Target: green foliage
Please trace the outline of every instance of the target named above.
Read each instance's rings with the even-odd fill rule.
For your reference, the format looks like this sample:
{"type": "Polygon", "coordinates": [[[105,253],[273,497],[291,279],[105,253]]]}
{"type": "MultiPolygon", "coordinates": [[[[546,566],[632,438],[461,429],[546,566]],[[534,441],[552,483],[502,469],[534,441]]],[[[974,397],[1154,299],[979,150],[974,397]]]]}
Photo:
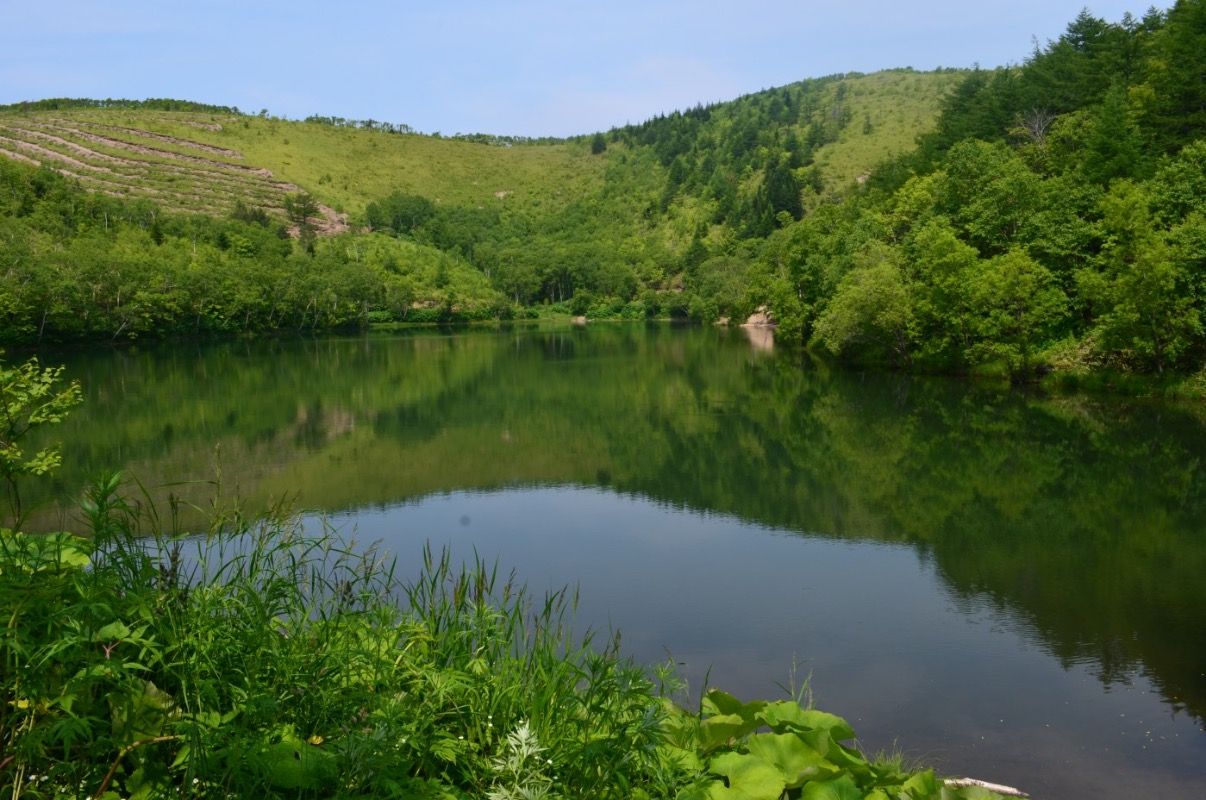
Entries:
{"type": "Polygon", "coordinates": [[[436,212],[434,204],[425,197],[395,192],[386,198],[368,204],[365,215],[369,225],[374,229],[390,231],[397,235],[410,233],[428,221],[436,212]]]}
{"type": "MultiPolygon", "coordinates": [[[[848,182],[932,121],[938,98],[957,75],[901,72],[837,76],[743,97],[737,101],[569,142],[419,136],[403,125],[318,117],[297,124],[269,117],[232,116],[217,108],[189,108],[104,101],[12,108],[0,117],[0,155],[27,160],[31,144],[50,168],[70,157],[86,166],[73,170],[81,187],[106,194],[85,200],[63,180],[52,203],[38,194],[22,199],[8,233],[2,280],[16,291],[0,302],[0,341],[150,337],[255,330],[324,328],[378,322],[475,318],[477,312],[461,310],[464,293],[449,297],[442,280],[429,288],[414,279],[379,279],[373,293],[351,297],[346,287],[369,287],[361,275],[342,281],[330,264],[306,263],[266,237],[294,225],[300,255],[319,263],[330,250],[321,240],[344,225],[332,209],[349,208],[353,222],[445,252],[486,276],[491,287],[516,305],[566,301],[581,289],[627,307],[648,292],[662,295],[682,286],[681,270],[691,271],[710,256],[734,256],[734,263],[748,262],[750,253],[733,246],[738,238],[759,237],[803,215],[802,187],[815,194],[848,182]],[[121,285],[79,280],[78,263],[116,261],[121,285]],[[125,260],[146,246],[125,230],[133,225],[147,233],[154,248],[137,270],[127,270],[125,260]],[[879,122],[874,133],[845,136],[851,117],[873,113],[879,122]],[[185,232],[171,215],[183,212],[256,226],[257,232],[193,217],[185,232]],[[247,262],[235,265],[204,251],[207,241],[247,262]],[[87,208],[86,245],[74,214],[59,211],[87,208]],[[106,240],[126,237],[122,258],[114,259],[106,240]],[[264,251],[284,254],[288,264],[264,265],[264,251]],[[75,250],[71,259],[53,256],[57,244],[75,250]],[[138,201],[136,215],[113,195],[138,201]],[[47,123],[57,139],[44,138],[47,123]]],[[[695,306],[728,310],[732,298],[700,297],[695,306]]],[[[697,291],[674,301],[674,313],[685,315],[697,291]]],[[[498,299],[478,293],[470,305],[501,307],[498,299]]]]}
{"type": "Polygon", "coordinates": [[[164,98],[151,98],[144,100],[72,98],[48,98],[34,101],[21,101],[6,105],[0,105],[0,111],[60,111],[74,109],[135,109],[230,114],[239,115],[239,108],[200,103],[192,101],[164,98]]]}
{"type": "Polygon", "coordinates": [[[317,215],[319,210],[318,203],[312,196],[304,191],[286,195],[283,202],[286,216],[292,223],[300,227],[309,227],[311,218],[317,215]]]}
{"type": "Polygon", "coordinates": [[[1051,273],[1020,250],[1012,250],[1006,254],[981,264],[971,277],[969,304],[977,340],[968,353],[974,361],[1003,360],[1011,375],[1026,375],[1032,367],[1033,354],[1067,312],[1067,298],[1054,282],[1051,273]]]}
{"type": "MultiPolygon", "coordinates": [[[[238,523],[190,545],[154,527],[138,531],[146,519],[118,496],[116,478],[94,485],[86,507],[91,539],[0,532],[0,599],[11,612],[0,648],[7,705],[0,715],[8,777],[49,795],[78,786],[92,795],[155,796],[184,792],[201,797],[355,797],[748,797],[772,799],[841,789],[862,798],[875,787],[902,788],[911,776],[870,763],[843,741],[854,735],[841,719],[791,702],[742,704],[713,690],[699,719],[659,697],[643,671],[620,658],[612,643],[600,649],[570,633],[571,598],[564,590],[536,600],[480,562],[462,569],[426,550],[418,578],[399,585],[393,566],[325,534],[308,538],[286,519],[238,523]]],[[[938,785],[907,797],[938,797],[938,785]]]]}
{"type": "Polygon", "coordinates": [[[676,763],[694,766],[702,775],[677,795],[678,800],[854,800],[996,797],[982,790],[947,787],[929,771],[909,772],[888,761],[870,761],[848,743],[856,734],[844,719],[789,701],[744,703],[715,688],[706,693],[698,719],[676,708],[668,726],[671,734],[663,752],[676,763]]]}
{"type": "Polygon", "coordinates": [[[0,342],[355,326],[373,322],[450,321],[509,315],[515,306],[577,302],[582,312],[621,317],[666,314],[713,320],[769,303],[787,342],[817,343],[848,358],[936,370],[966,370],[997,362],[1019,378],[1054,367],[1190,370],[1206,356],[1198,221],[1203,209],[1201,77],[1206,1],[1180,0],[1171,9],[1111,23],[1082,11],[1059,38],[1037,48],[1020,67],[988,71],[830,75],[564,142],[418,136],[405,126],[317,117],[302,123],[192,111],[82,104],[46,115],[14,108],[0,115],[0,154],[28,161],[31,144],[44,149],[51,167],[80,156],[82,186],[139,200],[84,194],[51,173],[0,162],[0,283],[0,342]],[[1143,256],[1121,255],[1103,198],[1128,181],[1147,197],[1143,256]],[[372,270],[348,254],[379,247],[350,232],[326,243],[347,222],[321,203],[349,209],[354,223],[444,255],[400,249],[372,270]],[[1005,324],[1009,292],[1040,284],[1045,309],[1062,293],[1068,313],[1040,313],[1043,322],[1005,324]],[[868,253],[889,253],[894,266],[861,271],[868,253]],[[297,226],[296,255],[279,238],[283,218],[297,226]],[[137,167],[92,169],[137,156],[137,167]],[[657,308],[644,298],[675,295],[657,308]],[[174,211],[200,212],[186,222],[174,211]]]}
{"type": "Polygon", "coordinates": [[[830,302],[816,323],[815,337],[834,354],[842,354],[856,348],[868,356],[902,364],[908,359],[912,340],[913,312],[897,254],[894,250],[878,247],[860,255],[859,264],[843,278],[830,302]]]}
{"type": "Polygon", "coordinates": [[[36,358],[20,365],[10,367],[0,360],[0,479],[5,485],[12,527],[20,528],[28,509],[24,508],[21,500],[20,483],[23,478],[48,474],[60,465],[61,457],[57,447],[45,447],[27,454],[23,441],[39,427],[60,423],[81,400],[79,384],[74,382],[61,387],[63,368],[41,368],[36,358]]]}
{"type": "Polygon", "coordinates": [[[0,219],[0,255],[7,267],[0,272],[0,341],[37,343],[49,340],[113,339],[120,340],[278,330],[319,330],[367,325],[369,318],[404,321],[426,309],[444,307],[443,322],[488,317],[499,299],[484,276],[461,259],[412,242],[394,241],[378,234],[349,234],[313,238],[313,199],[299,194],[292,206],[300,227],[310,232],[309,246],[295,252],[282,228],[248,206],[237,207],[233,218],[169,215],[151,206],[85,193],[55,174],[0,162],[0,204],[9,203],[0,219]]]}
{"type": "Polygon", "coordinates": [[[1203,336],[1200,287],[1194,280],[1186,262],[1178,257],[1167,236],[1155,229],[1150,219],[1150,199],[1143,190],[1128,182],[1119,182],[1102,202],[1105,240],[1096,269],[1088,268],[1077,275],[1083,292],[1099,315],[1095,331],[1098,347],[1105,354],[1162,372],[1166,367],[1176,364],[1203,336]]]}
{"type": "Polygon", "coordinates": [[[946,101],[936,132],[924,138],[916,154],[883,166],[872,191],[846,198],[844,212],[820,206],[767,241],[759,258],[776,280],[791,280],[797,292],[775,292],[796,332],[848,359],[909,364],[921,369],[1002,371],[1018,379],[1056,367],[1081,370],[1102,367],[1138,371],[1192,370],[1206,357],[1200,223],[1206,197],[1202,156],[1205,130],[1189,106],[1180,107],[1180,126],[1153,111],[1175,95],[1191,105],[1202,81],[1163,62],[1171,47],[1197,65],[1187,43],[1206,51],[1202,0],[1181,0],[1166,16],[1156,11],[1112,25],[1083,11],[1057,41],[1037,50],[1021,69],[971,73],[946,101]]]}

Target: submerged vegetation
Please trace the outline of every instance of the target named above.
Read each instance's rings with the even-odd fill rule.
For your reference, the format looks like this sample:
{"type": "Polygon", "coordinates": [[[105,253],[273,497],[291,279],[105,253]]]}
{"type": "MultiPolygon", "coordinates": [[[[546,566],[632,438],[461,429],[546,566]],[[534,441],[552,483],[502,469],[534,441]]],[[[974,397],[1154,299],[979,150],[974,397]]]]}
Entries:
{"type": "MultiPolygon", "coordinates": [[[[669,696],[678,687],[669,668],[648,673],[621,656],[618,637],[601,643],[572,629],[575,598],[565,589],[537,598],[481,561],[464,568],[425,549],[417,578],[401,580],[395,563],[326,531],[308,537],[293,518],[276,513],[256,520],[215,512],[205,531],[181,531],[177,516],[123,497],[117,474],[95,480],[83,501],[81,534],[32,535],[0,528],[0,602],[7,620],[0,644],[0,786],[16,798],[232,797],[629,798],[993,798],[983,788],[947,786],[927,770],[903,770],[899,759],[868,760],[851,743],[855,733],[844,720],[792,700],[743,704],[722,691],[708,690],[694,713],[674,703],[669,696]]],[[[69,404],[76,390],[54,388],[58,374],[32,365],[10,372],[3,386],[5,407],[41,425],[62,417],[39,415],[50,397],[69,404]]]]}

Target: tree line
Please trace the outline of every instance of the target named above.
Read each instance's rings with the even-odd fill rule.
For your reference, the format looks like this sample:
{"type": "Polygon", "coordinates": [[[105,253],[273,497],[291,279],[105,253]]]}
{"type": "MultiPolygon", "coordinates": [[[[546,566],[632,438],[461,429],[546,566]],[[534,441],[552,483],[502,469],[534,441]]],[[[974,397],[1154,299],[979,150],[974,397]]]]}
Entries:
{"type": "MultiPolygon", "coordinates": [[[[854,115],[848,75],[832,75],[676,113],[561,144],[581,148],[583,169],[600,170],[603,180],[590,189],[567,188],[564,201],[459,205],[400,191],[370,201],[357,220],[360,233],[291,243],[270,216],[247,208],[228,219],[167,215],[152,204],[87,194],[61,178],[5,162],[0,167],[0,278],[6,289],[0,315],[0,340],[19,341],[284,328],[321,328],[393,319],[509,316],[542,303],[594,316],[741,318],[765,304],[779,324],[780,339],[854,360],[936,371],[989,370],[1021,378],[1048,369],[1196,370],[1206,359],[1206,255],[1206,0],[1179,0],[1172,8],[1110,23],[1085,11],[1016,68],[971,71],[946,99],[935,129],[912,150],[875,168],[863,185],[836,188],[823,183],[815,155],[826,144],[874,126],[854,115]]],[[[354,120],[311,117],[311,123],[368,127],[354,120]]]]}
{"type": "MultiPolygon", "coordinates": [[[[238,204],[229,218],[166,213],[149,200],[130,201],[86,191],[49,169],[35,169],[0,159],[0,342],[19,344],[77,340],[115,340],[279,330],[318,330],[364,325],[371,321],[471,319],[499,315],[499,298],[481,274],[454,256],[379,235],[350,234],[319,240],[291,239],[282,222],[257,209],[238,204]]],[[[291,204],[305,213],[305,198],[291,204]]]]}

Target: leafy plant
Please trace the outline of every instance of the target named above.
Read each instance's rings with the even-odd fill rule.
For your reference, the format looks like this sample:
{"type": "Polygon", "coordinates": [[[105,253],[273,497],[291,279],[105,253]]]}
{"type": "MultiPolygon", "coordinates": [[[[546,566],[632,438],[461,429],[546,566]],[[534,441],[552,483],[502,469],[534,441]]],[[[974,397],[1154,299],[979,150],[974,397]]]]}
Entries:
{"type": "Polygon", "coordinates": [[[20,528],[27,510],[22,505],[19,483],[23,477],[46,475],[59,466],[61,459],[57,447],[48,447],[31,454],[25,451],[22,441],[36,428],[61,422],[81,398],[78,383],[72,382],[61,388],[63,368],[41,368],[36,358],[14,367],[8,367],[0,360],[0,480],[4,482],[13,528],[20,528]]]}
{"type": "Polygon", "coordinates": [[[851,744],[855,732],[843,718],[789,701],[743,703],[725,692],[713,689],[705,694],[698,722],[679,708],[677,721],[671,725],[677,734],[667,748],[668,757],[685,766],[698,765],[699,778],[677,794],[677,800],[779,800],[786,797],[807,800],[915,800],[926,798],[984,798],[997,796],[977,787],[949,788],[929,770],[911,772],[901,769],[898,759],[869,760],[851,744]]]}

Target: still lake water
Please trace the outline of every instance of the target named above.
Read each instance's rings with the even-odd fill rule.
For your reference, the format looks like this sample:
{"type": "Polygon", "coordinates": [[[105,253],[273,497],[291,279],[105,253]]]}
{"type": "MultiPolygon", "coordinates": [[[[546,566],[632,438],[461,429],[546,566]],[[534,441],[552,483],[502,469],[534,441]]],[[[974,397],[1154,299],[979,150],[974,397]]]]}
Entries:
{"type": "MultiPolygon", "coordinates": [[[[810,680],[818,706],[849,717],[868,751],[897,748],[948,773],[1012,784],[1045,798],[1205,797],[1206,784],[1206,416],[1164,405],[1072,396],[1047,397],[950,380],[828,371],[752,345],[739,331],[603,325],[580,329],[371,336],[44,355],[83,382],[86,403],[54,436],[66,443],[53,494],[76,497],[90,473],[117,466],[149,487],[203,505],[216,488],[254,508],[283,498],[365,541],[380,540],[410,572],[426,540],[469,559],[475,550],[540,589],[579,585],[581,624],[621,630],[625,652],[647,663],[673,658],[696,691],[705,680],[746,697],[781,697],[793,671],[810,680]]],[[[55,525],[49,490],[39,525],[55,525]]]]}

